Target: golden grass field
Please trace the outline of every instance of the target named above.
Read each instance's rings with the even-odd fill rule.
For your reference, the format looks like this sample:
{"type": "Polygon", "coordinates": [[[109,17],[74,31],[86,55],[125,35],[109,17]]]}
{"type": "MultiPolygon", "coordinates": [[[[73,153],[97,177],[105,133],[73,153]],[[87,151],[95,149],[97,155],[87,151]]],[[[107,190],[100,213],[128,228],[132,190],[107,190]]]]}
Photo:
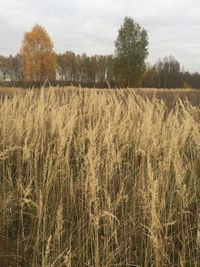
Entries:
{"type": "Polygon", "coordinates": [[[200,267],[200,106],[200,93],[196,91],[144,90],[108,90],[69,88],[51,88],[38,90],[0,89],[0,177],[1,181],[0,192],[0,267],[155,267],[200,267]]]}

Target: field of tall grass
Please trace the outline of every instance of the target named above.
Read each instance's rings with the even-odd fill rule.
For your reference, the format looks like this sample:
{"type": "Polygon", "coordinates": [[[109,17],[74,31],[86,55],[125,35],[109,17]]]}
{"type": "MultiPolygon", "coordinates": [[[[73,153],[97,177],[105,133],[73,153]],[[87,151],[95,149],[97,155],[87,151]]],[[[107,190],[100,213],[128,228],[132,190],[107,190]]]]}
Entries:
{"type": "Polygon", "coordinates": [[[0,267],[162,267],[200,267],[200,108],[189,101],[177,98],[170,107],[164,100],[153,95],[149,98],[132,90],[106,90],[71,88],[52,88],[37,90],[14,90],[9,94],[4,90],[0,99],[0,255],[0,267]]]}

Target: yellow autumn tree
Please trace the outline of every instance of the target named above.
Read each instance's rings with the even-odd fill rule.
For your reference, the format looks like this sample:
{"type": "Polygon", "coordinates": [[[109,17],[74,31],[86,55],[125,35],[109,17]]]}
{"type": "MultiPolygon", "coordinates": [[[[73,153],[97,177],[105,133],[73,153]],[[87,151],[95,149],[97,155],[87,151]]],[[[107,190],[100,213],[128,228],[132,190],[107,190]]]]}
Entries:
{"type": "Polygon", "coordinates": [[[36,81],[55,80],[56,76],[56,58],[55,54],[53,50],[53,44],[49,35],[45,29],[41,26],[37,24],[32,29],[30,32],[25,32],[23,42],[22,41],[21,53],[23,60],[23,69],[24,79],[27,81],[36,81]]]}

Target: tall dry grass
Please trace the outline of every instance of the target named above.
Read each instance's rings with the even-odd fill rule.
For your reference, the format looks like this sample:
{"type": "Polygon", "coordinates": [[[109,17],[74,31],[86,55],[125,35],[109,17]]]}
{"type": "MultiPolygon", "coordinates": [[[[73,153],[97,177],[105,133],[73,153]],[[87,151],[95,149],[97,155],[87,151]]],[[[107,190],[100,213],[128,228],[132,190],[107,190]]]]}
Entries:
{"type": "Polygon", "coordinates": [[[151,266],[164,267],[200,266],[200,109],[180,100],[170,111],[164,102],[155,98],[150,100],[129,90],[107,90],[103,91],[72,88],[63,90],[52,88],[39,91],[18,91],[11,97],[4,96],[0,102],[0,177],[1,181],[0,192],[0,266],[25,267],[33,266],[50,267],[107,267],[118,266],[147,267],[151,266]]]}

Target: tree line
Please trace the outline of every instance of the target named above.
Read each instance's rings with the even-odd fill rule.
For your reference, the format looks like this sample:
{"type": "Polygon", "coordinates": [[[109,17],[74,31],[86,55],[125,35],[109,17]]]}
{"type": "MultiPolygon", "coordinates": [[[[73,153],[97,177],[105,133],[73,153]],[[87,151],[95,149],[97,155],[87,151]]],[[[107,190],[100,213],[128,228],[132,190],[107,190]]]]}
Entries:
{"type": "Polygon", "coordinates": [[[66,84],[68,83],[84,85],[90,84],[92,86],[99,85],[103,87],[136,87],[169,88],[200,88],[200,73],[190,73],[181,69],[180,64],[172,55],[159,60],[152,66],[146,64],[145,61],[148,55],[148,36],[146,30],[143,28],[130,17],[125,17],[124,21],[118,32],[117,38],[115,42],[115,49],[113,55],[99,55],[89,56],[85,53],[80,55],[76,54],[72,51],[67,51],[63,53],[56,54],[53,49],[53,43],[47,31],[41,25],[35,25],[30,32],[25,32],[21,48],[16,56],[11,55],[7,57],[0,55],[0,81],[9,84],[13,82],[19,86],[22,83],[38,82],[42,84],[47,81],[52,84],[66,84]]]}
{"type": "Polygon", "coordinates": [[[142,77],[141,83],[142,87],[157,88],[200,88],[200,74],[197,72],[191,73],[187,71],[185,71],[183,67],[181,69],[180,63],[172,56],[167,56],[162,59],[160,59],[152,66],[147,66],[147,68],[142,77]]]}

